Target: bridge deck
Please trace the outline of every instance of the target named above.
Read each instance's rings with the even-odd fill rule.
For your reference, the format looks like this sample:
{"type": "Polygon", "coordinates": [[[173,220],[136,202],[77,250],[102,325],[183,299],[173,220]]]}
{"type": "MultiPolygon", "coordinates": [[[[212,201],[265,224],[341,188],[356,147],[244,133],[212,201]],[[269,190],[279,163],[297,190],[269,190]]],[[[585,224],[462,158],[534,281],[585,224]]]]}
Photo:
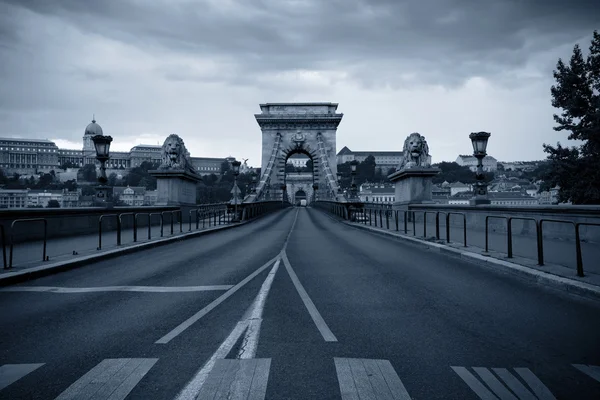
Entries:
{"type": "Polygon", "coordinates": [[[546,288],[513,276],[502,275],[465,262],[338,223],[316,209],[296,208],[270,214],[252,224],[93,264],[89,266],[1,289],[0,338],[0,399],[76,397],[85,392],[90,398],[149,399],[193,398],[200,392],[227,398],[310,399],[470,399],[487,398],[526,398],[597,399],[600,395],[600,383],[596,366],[600,365],[600,304],[546,288]]]}

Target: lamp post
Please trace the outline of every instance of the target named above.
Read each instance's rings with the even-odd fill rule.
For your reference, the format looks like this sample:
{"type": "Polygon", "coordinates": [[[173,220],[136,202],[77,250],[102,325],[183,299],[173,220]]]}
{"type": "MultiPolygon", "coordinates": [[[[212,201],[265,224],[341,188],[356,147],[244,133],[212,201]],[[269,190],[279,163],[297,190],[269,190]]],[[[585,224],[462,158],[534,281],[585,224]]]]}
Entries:
{"type": "Polygon", "coordinates": [[[96,135],[92,137],[96,152],[96,157],[100,164],[100,175],[98,178],[100,185],[96,187],[96,194],[95,203],[100,206],[109,207],[112,205],[109,201],[109,189],[106,185],[107,181],[106,172],[106,163],[109,159],[109,151],[112,140],[112,136],[96,135]]]}
{"type": "Polygon", "coordinates": [[[317,183],[313,183],[312,187],[313,189],[313,202],[316,202],[317,198],[317,191],[319,187],[317,183]]]}
{"type": "Polygon", "coordinates": [[[257,174],[254,172],[253,172],[251,177],[252,187],[251,191],[254,195],[256,193],[257,179],[257,174]]]}
{"type": "Polygon", "coordinates": [[[470,202],[471,205],[491,204],[488,197],[487,184],[484,180],[483,161],[484,157],[487,155],[486,151],[488,140],[491,135],[489,132],[474,132],[469,135],[472,142],[473,148],[473,154],[477,159],[478,163],[476,173],[476,179],[477,181],[474,186],[474,195],[470,202]]]}
{"type": "Polygon", "coordinates": [[[234,185],[233,189],[234,203],[234,216],[231,221],[232,222],[240,222],[240,219],[238,213],[238,195],[239,189],[237,185],[237,178],[239,174],[241,163],[241,162],[236,160],[231,163],[233,172],[234,174],[234,185]]]}
{"type": "Polygon", "coordinates": [[[282,184],[280,188],[281,188],[282,192],[282,204],[283,204],[285,199],[286,191],[287,186],[284,184],[282,184]]]}
{"type": "Polygon", "coordinates": [[[356,195],[357,189],[355,181],[355,176],[357,172],[358,161],[354,160],[350,163],[351,167],[351,174],[352,178],[351,185],[351,194],[352,200],[356,200],[356,195]]]}

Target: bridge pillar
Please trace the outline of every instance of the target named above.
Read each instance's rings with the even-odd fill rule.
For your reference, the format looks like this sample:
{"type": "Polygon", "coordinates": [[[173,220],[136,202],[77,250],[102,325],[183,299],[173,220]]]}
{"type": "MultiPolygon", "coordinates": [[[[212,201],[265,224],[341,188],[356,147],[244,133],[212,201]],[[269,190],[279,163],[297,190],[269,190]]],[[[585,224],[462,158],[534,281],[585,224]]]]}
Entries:
{"type": "Polygon", "coordinates": [[[300,153],[307,155],[312,159],[314,172],[314,184],[318,185],[319,198],[330,198],[329,193],[338,193],[336,151],[336,130],[344,114],[336,113],[337,103],[269,103],[260,105],[262,113],[254,115],[262,131],[262,156],[261,169],[262,173],[255,198],[250,198],[245,201],[254,201],[264,199],[269,187],[271,198],[274,194],[281,200],[283,190],[273,192],[273,188],[278,188],[285,183],[285,163],[287,158],[293,154],[300,153]]]}

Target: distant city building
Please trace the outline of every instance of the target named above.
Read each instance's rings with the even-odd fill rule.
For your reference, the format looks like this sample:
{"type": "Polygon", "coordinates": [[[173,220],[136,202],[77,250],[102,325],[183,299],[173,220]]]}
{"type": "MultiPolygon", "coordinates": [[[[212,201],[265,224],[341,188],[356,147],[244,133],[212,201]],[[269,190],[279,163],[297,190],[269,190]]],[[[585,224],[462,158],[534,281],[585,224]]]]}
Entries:
{"type": "Polygon", "coordinates": [[[472,186],[468,184],[465,184],[461,182],[454,182],[452,183],[447,185],[446,188],[450,190],[450,196],[453,196],[459,193],[463,192],[467,192],[472,190],[472,186]]]}
{"type": "Polygon", "coordinates": [[[381,169],[382,171],[386,171],[391,168],[395,168],[400,164],[402,157],[402,151],[351,151],[348,147],[344,146],[336,155],[337,163],[338,165],[355,160],[362,163],[370,154],[375,158],[376,167],[381,169]]]}
{"type": "Polygon", "coordinates": [[[51,200],[56,200],[62,208],[63,196],[63,190],[28,190],[27,197],[27,207],[41,207],[46,208],[51,200]]]}
{"type": "MultiPolygon", "coordinates": [[[[471,171],[475,172],[477,168],[477,160],[474,156],[470,155],[459,155],[455,162],[461,166],[467,166],[471,171]]],[[[483,166],[483,170],[487,172],[493,172],[497,170],[498,162],[494,157],[490,156],[485,156],[482,161],[483,166]]]]}
{"type": "Polygon", "coordinates": [[[24,189],[0,189],[0,208],[27,208],[28,191],[24,189]]]}
{"type": "Polygon", "coordinates": [[[32,139],[22,139],[0,138],[0,167],[8,174],[12,174],[16,172],[20,174],[31,174],[39,172],[49,172],[59,166],[59,150],[55,143],[48,140],[32,139]]]}
{"type": "Polygon", "coordinates": [[[548,191],[544,191],[540,193],[539,192],[538,203],[540,205],[555,205],[559,203],[558,200],[558,194],[559,188],[557,185],[556,187],[551,189],[548,191]]]}
{"type": "Polygon", "coordinates": [[[144,187],[132,187],[128,186],[126,187],[113,187],[113,199],[117,199],[122,202],[130,206],[140,206],[144,205],[146,188],[144,187]]]}
{"type": "Polygon", "coordinates": [[[144,205],[147,206],[152,206],[156,204],[158,195],[158,191],[156,190],[147,190],[144,194],[144,205]]]}
{"type": "MultiPolygon", "coordinates": [[[[538,199],[530,196],[522,192],[489,192],[488,195],[491,205],[512,206],[532,206],[538,204],[538,199]]],[[[469,191],[465,192],[460,192],[448,198],[448,204],[455,205],[468,205],[473,195],[473,191],[469,191]]]]}
{"type": "Polygon", "coordinates": [[[306,164],[310,158],[302,154],[295,154],[291,156],[290,156],[287,161],[288,164],[292,164],[295,168],[299,168],[306,167],[306,164]]]}
{"type": "Polygon", "coordinates": [[[543,161],[523,161],[507,162],[499,161],[497,165],[501,165],[504,170],[509,171],[515,171],[530,172],[536,169],[543,161]]]}
{"type": "Polygon", "coordinates": [[[395,202],[395,185],[388,183],[363,183],[359,188],[358,196],[362,202],[375,203],[390,203],[390,204],[395,202]]]}
{"type": "MultiPolygon", "coordinates": [[[[43,172],[47,173],[53,170],[57,170],[65,164],[70,164],[75,167],[82,167],[88,164],[93,164],[99,167],[99,163],[96,159],[96,152],[92,139],[94,135],[103,134],[103,129],[93,120],[84,130],[82,149],[59,149],[55,143],[49,140],[38,139],[0,138],[0,168],[4,170],[7,175],[15,173],[22,174],[37,174],[43,172]]],[[[110,158],[105,166],[109,169],[129,169],[140,166],[145,160],[154,163],[160,163],[162,159],[161,145],[140,144],[135,146],[128,152],[110,151],[110,158]]],[[[191,163],[201,175],[220,173],[222,161],[235,161],[235,157],[218,158],[190,157],[191,163]]]]}

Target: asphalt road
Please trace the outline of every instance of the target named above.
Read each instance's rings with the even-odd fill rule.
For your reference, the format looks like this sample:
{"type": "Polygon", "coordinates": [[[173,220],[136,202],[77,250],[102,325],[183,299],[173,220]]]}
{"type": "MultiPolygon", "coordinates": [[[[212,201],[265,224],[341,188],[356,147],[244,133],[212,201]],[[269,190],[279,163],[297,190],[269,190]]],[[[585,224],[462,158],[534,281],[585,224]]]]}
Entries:
{"type": "Polygon", "coordinates": [[[110,398],[117,399],[232,398],[302,399],[505,399],[600,399],[600,353],[600,304],[401,242],[340,224],[319,210],[299,208],[277,212],[241,227],[101,262],[0,290],[0,399],[110,398]]]}

